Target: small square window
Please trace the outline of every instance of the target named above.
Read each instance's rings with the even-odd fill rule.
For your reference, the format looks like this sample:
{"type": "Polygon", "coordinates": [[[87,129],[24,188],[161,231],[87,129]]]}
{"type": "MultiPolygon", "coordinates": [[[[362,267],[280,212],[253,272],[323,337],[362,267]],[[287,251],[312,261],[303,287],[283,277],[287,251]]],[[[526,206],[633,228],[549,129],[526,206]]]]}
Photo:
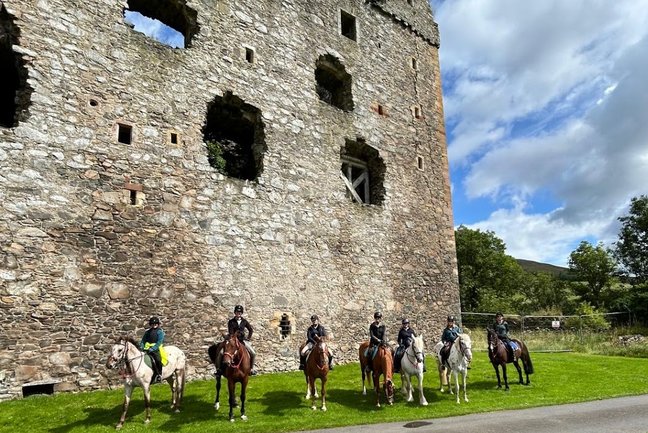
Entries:
{"type": "Polygon", "coordinates": [[[340,22],[340,26],[341,34],[346,37],[352,40],[357,41],[356,17],[352,15],[342,10],[341,9],[340,22]]]}
{"type": "Polygon", "coordinates": [[[179,139],[178,137],[178,133],[174,132],[171,132],[170,135],[170,143],[173,144],[178,144],[179,139]]]}
{"type": "Polygon", "coordinates": [[[417,156],[417,167],[419,170],[423,170],[424,168],[424,158],[421,156],[417,156]]]}
{"type": "Polygon", "coordinates": [[[379,115],[383,115],[385,114],[385,110],[383,106],[379,104],[377,110],[379,115]]]}
{"type": "Polygon", "coordinates": [[[415,70],[417,70],[417,59],[413,57],[411,59],[411,68],[415,70]]]}
{"type": "Polygon", "coordinates": [[[118,142],[125,144],[131,144],[132,140],[132,126],[123,124],[118,124],[118,132],[117,136],[118,142]]]}
{"type": "Polygon", "coordinates": [[[415,106],[413,112],[414,110],[414,116],[416,119],[420,119],[421,117],[421,108],[419,106],[415,106]]]}
{"type": "Polygon", "coordinates": [[[246,47],[245,50],[245,60],[249,63],[254,63],[255,59],[255,53],[253,49],[248,47],[246,47]]]}

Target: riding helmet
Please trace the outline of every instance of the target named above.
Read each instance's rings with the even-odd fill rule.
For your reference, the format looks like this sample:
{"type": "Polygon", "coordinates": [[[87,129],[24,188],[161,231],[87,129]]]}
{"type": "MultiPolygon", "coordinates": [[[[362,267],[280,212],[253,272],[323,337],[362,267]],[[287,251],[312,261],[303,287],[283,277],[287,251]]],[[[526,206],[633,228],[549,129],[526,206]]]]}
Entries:
{"type": "Polygon", "coordinates": [[[244,311],[244,309],[242,305],[236,305],[234,309],[235,314],[237,312],[243,313],[244,311]]]}
{"type": "Polygon", "coordinates": [[[311,317],[311,321],[318,320],[319,320],[319,317],[316,315],[312,315],[311,317]]]}
{"type": "Polygon", "coordinates": [[[404,319],[402,319],[402,323],[403,325],[408,324],[410,323],[408,319],[406,318],[404,319]]]}
{"type": "Polygon", "coordinates": [[[159,318],[154,316],[149,319],[149,325],[158,325],[160,324],[160,320],[159,318]]]}
{"type": "Polygon", "coordinates": [[[377,312],[374,313],[374,319],[377,319],[382,318],[382,313],[377,311],[377,312]]]}
{"type": "Polygon", "coordinates": [[[447,318],[448,323],[449,322],[453,322],[455,321],[455,317],[451,315],[450,314],[447,318]]]}
{"type": "Polygon", "coordinates": [[[503,314],[501,312],[497,312],[495,316],[496,318],[499,317],[503,317],[503,314]]]}

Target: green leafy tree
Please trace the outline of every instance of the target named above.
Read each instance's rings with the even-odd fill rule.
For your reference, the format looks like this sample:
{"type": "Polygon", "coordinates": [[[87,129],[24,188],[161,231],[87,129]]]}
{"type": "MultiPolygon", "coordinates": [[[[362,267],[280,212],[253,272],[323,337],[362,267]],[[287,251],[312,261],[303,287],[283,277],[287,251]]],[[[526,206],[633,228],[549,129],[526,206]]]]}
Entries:
{"type": "Polygon", "coordinates": [[[523,271],[513,258],[505,254],[505,243],[491,231],[472,230],[462,225],[455,232],[459,279],[462,307],[463,311],[489,311],[500,310],[511,311],[512,298],[523,279],[523,271]]]}
{"type": "Polygon", "coordinates": [[[586,282],[587,286],[587,290],[582,294],[585,301],[590,302],[593,306],[598,307],[601,305],[601,291],[611,282],[616,267],[616,263],[612,256],[600,243],[595,246],[586,241],[582,241],[577,249],[570,254],[569,265],[570,270],[575,273],[579,280],[586,282]]]}
{"type": "Polygon", "coordinates": [[[632,199],[630,205],[629,214],[618,219],[622,224],[619,236],[619,241],[614,245],[616,246],[615,255],[625,272],[631,276],[638,283],[643,283],[648,282],[648,196],[643,195],[632,199]]]}

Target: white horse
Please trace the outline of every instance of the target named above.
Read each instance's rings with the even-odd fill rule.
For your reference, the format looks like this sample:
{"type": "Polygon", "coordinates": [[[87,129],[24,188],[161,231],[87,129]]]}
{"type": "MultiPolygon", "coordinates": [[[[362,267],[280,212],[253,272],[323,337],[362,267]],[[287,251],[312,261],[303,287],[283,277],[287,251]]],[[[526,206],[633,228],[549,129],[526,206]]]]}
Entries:
{"type": "Polygon", "coordinates": [[[425,398],[423,389],[424,349],[424,344],[422,335],[413,338],[412,343],[406,350],[401,361],[401,376],[402,392],[407,398],[407,402],[413,401],[412,388],[412,378],[415,377],[418,379],[419,399],[421,405],[425,406],[429,405],[425,398]]]}
{"type": "Polygon", "coordinates": [[[472,359],[471,340],[469,334],[460,334],[457,338],[452,346],[445,366],[441,361],[440,351],[443,346],[442,342],[437,343],[434,350],[437,355],[437,363],[439,372],[440,386],[440,391],[444,392],[444,385],[447,384],[450,394],[454,394],[452,388],[452,383],[450,377],[453,373],[455,381],[456,402],[460,404],[459,379],[459,374],[461,374],[463,383],[464,401],[468,402],[466,387],[467,381],[468,365],[472,359]]]}
{"type": "MultiPolygon", "coordinates": [[[[139,350],[137,343],[130,337],[123,336],[112,346],[111,353],[107,361],[106,366],[111,369],[118,368],[125,384],[125,392],[122,415],[115,429],[120,429],[124,423],[134,387],[139,386],[143,388],[146,413],[145,424],[149,423],[151,418],[150,399],[150,386],[154,371],[144,361],[145,353],[139,350]]],[[[184,392],[186,360],[184,353],[175,346],[163,346],[167,354],[168,364],[162,368],[162,379],[166,380],[171,386],[172,398],[171,408],[178,413],[184,392]]]]}

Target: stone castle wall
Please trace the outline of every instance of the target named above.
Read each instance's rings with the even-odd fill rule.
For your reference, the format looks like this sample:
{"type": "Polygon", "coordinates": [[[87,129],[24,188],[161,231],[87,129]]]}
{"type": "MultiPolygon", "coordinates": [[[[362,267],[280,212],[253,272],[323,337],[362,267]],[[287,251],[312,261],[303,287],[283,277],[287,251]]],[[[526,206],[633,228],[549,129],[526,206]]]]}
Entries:
{"type": "MultiPolygon", "coordinates": [[[[56,390],[87,390],[118,384],[118,376],[104,367],[113,337],[126,332],[140,337],[150,315],[160,316],[168,341],[188,353],[190,378],[207,378],[211,371],[205,348],[218,337],[235,304],[242,304],[253,327],[260,371],[292,370],[297,367],[297,347],[303,340],[310,315],[316,312],[333,335],[333,346],[341,362],[354,361],[375,310],[382,310],[393,340],[401,318],[407,316],[432,341],[438,337],[446,314],[460,312],[438,53],[438,31],[426,0],[357,1],[269,0],[187,0],[186,5],[196,12],[196,33],[188,48],[173,49],[135,31],[123,20],[128,1],[1,0],[17,30],[11,47],[28,74],[29,103],[17,105],[16,124],[0,130],[0,394],[19,395],[24,385],[56,380],[56,390]],[[264,140],[263,169],[255,180],[233,179],[217,172],[208,161],[203,131],[210,103],[230,93],[261,112],[264,140]],[[385,195],[380,204],[359,204],[351,200],[340,176],[342,150],[348,141],[362,142],[378,152],[385,169],[381,180],[385,195]],[[326,55],[338,60],[352,79],[353,111],[343,111],[319,99],[315,84],[316,61],[326,55]],[[340,34],[341,9],[356,18],[356,41],[340,34]],[[119,124],[133,127],[131,144],[119,142],[119,124]],[[290,319],[290,335],[281,337],[279,322],[283,314],[290,319]]],[[[184,6],[184,0],[166,1],[184,6]]]]}

